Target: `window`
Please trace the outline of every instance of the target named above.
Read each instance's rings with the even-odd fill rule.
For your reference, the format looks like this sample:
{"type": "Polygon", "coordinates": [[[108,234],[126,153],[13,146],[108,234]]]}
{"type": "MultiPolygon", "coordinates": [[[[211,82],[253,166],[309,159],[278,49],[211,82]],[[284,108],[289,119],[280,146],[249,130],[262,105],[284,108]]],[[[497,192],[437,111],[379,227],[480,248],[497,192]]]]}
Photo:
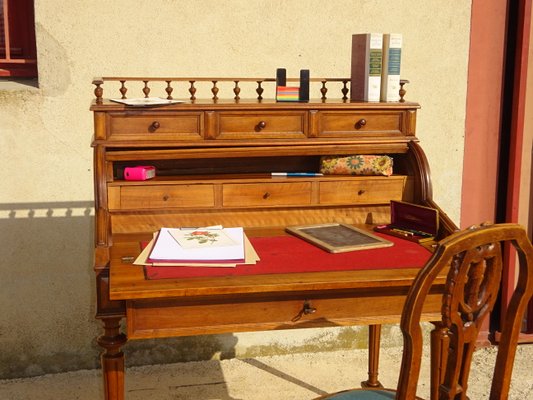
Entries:
{"type": "Polygon", "coordinates": [[[36,43],[35,36],[34,9],[33,0],[0,0],[0,77],[37,77],[36,43]]]}

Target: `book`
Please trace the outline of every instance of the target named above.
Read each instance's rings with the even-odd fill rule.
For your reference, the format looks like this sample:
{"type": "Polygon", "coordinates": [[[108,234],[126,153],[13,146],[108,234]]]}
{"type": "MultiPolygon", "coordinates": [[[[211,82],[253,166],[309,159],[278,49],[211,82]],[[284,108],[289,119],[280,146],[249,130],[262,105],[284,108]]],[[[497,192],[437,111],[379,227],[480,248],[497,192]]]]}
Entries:
{"type": "Polygon", "coordinates": [[[196,230],[188,228],[184,229],[176,228],[161,228],[157,235],[147,261],[151,263],[175,263],[179,262],[190,263],[198,262],[235,263],[241,263],[245,261],[244,238],[243,227],[237,227],[235,228],[220,228],[216,229],[202,228],[196,230]],[[208,238],[206,242],[194,241],[191,247],[183,247],[176,238],[187,241],[186,235],[208,238]],[[221,241],[222,245],[217,245],[217,239],[210,241],[217,237],[224,237],[221,241]],[[202,235],[194,235],[199,232],[202,235]]]}
{"type": "Polygon", "coordinates": [[[351,85],[350,94],[350,99],[356,101],[372,101],[379,102],[381,93],[382,52],[383,36],[381,33],[365,33],[363,34],[356,34],[352,35],[351,85]]]}
{"type": "Polygon", "coordinates": [[[280,102],[285,101],[291,101],[295,102],[299,101],[299,87],[278,86],[277,89],[276,96],[276,100],[280,102]]]}
{"type": "Polygon", "coordinates": [[[394,102],[400,100],[399,89],[400,91],[400,75],[402,43],[402,34],[395,33],[383,34],[383,51],[381,85],[381,93],[380,100],[384,102],[394,102]]]}

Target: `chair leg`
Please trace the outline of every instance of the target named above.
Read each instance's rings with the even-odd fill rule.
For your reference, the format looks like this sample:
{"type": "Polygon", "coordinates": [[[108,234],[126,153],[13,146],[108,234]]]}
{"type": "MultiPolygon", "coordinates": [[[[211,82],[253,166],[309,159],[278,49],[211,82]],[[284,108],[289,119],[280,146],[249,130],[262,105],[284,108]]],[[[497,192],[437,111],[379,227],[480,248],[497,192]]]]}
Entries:
{"type": "Polygon", "coordinates": [[[447,361],[446,352],[448,345],[448,339],[444,329],[441,328],[439,323],[433,322],[435,327],[431,332],[430,340],[431,352],[430,379],[430,400],[437,400],[439,397],[439,388],[444,379],[445,365],[447,361]]]}
{"type": "Polygon", "coordinates": [[[381,325],[369,325],[369,338],[368,361],[368,380],[361,382],[361,386],[364,388],[383,388],[382,384],[378,381],[379,357],[380,347],[381,329],[381,325]]]}

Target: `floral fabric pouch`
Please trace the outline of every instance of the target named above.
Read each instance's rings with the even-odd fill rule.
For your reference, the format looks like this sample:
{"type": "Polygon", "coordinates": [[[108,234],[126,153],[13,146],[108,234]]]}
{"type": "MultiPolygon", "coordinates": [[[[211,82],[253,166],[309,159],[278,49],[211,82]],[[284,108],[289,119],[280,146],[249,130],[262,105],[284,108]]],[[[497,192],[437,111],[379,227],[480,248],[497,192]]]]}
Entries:
{"type": "Polygon", "coordinates": [[[351,155],[349,156],[322,156],[320,162],[320,172],[326,175],[330,174],[349,175],[379,175],[390,176],[393,172],[393,160],[390,156],[382,155],[351,155]]]}

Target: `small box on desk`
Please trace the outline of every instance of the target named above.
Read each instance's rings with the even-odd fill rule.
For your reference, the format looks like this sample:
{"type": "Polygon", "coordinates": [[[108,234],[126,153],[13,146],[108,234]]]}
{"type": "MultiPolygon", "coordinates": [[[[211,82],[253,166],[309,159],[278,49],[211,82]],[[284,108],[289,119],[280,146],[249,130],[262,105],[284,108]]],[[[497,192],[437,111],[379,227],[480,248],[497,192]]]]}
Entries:
{"type": "Polygon", "coordinates": [[[434,240],[438,231],[438,224],[439,218],[437,209],[399,201],[391,201],[391,223],[387,225],[381,225],[374,228],[375,231],[402,238],[411,241],[421,243],[434,240]]]}
{"type": "Polygon", "coordinates": [[[299,100],[299,87],[278,86],[276,90],[277,90],[276,95],[276,99],[278,102],[285,101],[290,102],[290,101],[294,102],[298,102],[299,100]]]}
{"type": "Polygon", "coordinates": [[[156,173],[156,170],[154,166],[136,166],[134,167],[126,167],[124,170],[124,179],[134,181],[141,181],[150,179],[155,177],[156,173]]]}

